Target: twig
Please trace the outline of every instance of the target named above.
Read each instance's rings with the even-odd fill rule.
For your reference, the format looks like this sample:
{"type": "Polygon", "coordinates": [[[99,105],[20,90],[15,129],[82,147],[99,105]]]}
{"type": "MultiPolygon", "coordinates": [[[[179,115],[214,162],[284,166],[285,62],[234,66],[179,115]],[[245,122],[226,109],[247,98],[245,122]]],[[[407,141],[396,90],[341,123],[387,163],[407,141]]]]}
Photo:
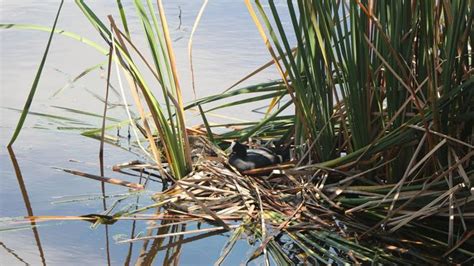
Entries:
{"type": "Polygon", "coordinates": [[[134,189],[140,190],[144,189],[143,185],[138,184],[113,178],[108,178],[106,177],[89,174],[75,170],[66,169],[62,168],[54,168],[71,174],[88,178],[116,185],[119,185],[127,187],[134,189]]]}

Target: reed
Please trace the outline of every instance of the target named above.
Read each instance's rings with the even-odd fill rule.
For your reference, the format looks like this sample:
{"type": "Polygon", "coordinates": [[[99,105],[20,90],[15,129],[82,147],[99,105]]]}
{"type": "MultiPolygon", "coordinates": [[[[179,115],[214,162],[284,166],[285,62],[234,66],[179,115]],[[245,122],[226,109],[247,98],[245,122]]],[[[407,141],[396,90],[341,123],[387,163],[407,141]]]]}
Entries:
{"type": "MultiPolygon", "coordinates": [[[[147,38],[150,51],[152,55],[153,65],[149,64],[132,42],[128,33],[124,34],[117,26],[113,19],[109,17],[109,23],[102,22],[84,1],[75,1],[81,10],[109,45],[113,42],[115,47],[115,59],[129,81],[130,89],[134,97],[136,105],[142,110],[141,122],[148,127],[147,137],[154,152],[154,160],[160,164],[161,159],[152,133],[158,132],[160,144],[163,148],[166,160],[169,164],[171,169],[171,176],[178,179],[186,175],[191,169],[191,160],[188,136],[187,136],[182,98],[173,50],[170,39],[166,19],[161,1],[158,2],[158,13],[154,8],[153,4],[149,1],[144,2],[136,0],[134,4],[138,15],[143,25],[143,30],[147,38]],[[165,103],[164,107],[160,106],[158,97],[144,77],[144,71],[151,71],[155,80],[161,87],[161,98],[165,103]],[[149,69],[139,69],[131,54],[136,52],[149,69]],[[145,107],[150,112],[152,123],[149,123],[145,113],[145,107]],[[112,31],[108,29],[107,24],[111,24],[112,31]],[[145,98],[145,103],[141,102],[140,97],[145,98]]],[[[122,23],[126,28],[126,17],[122,7],[121,12],[122,23]]]]}
{"type": "MultiPolygon", "coordinates": [[[[216,264],[222,264],[239,237],[244,234],[260,241],[247,262],[262,256],[266,264],[270,258],[280,264],[303,263],[343,264],[372,263],[390,264],[423,263],[433,264],[446,262],[439,254],[450,255],[455,263],[465,262],[474,257],[471,225],[473,218],[473,125],[474,87],[472,50],[474,38],[472,28],[474,10],[471,1],[397,1],[379,0],[349,1],[287,0],[286,10],[290,18],[290,28],[284,27],[282,16],[274,1],[245,0],[245,4],[272,59],[221,93],[184,104],[166,20],[161,0],[157,2],[157,11],[151,1],[134,0],[134,7],[142,24],[152,59],[146,58],[130,37],[125,11],[118,0],[123,32],[111,16],[106,24],[82,1],[76,0],[77,5],[113,51],[113,59],[126,78],[141,117],[114,123],[135,125],[147,140],[156,165],[143,166],[141,170],[154,170],[174,181],[171,187],[152,196],[156,204],[108,217],[77,217],[73,219],[99,220],[144,219],[140,213],[151,208],[162,212],[148,219],[163,221],[154,236],[152,228],[145,237],[123,241],[155,240],[147,261],[153,261],[157,251],[163,249],[163,237],[169,237],[171,253],[179,254],[181,245],[203,237],[183,237],[188,234],[234,231],[216,264]],[[293,160],[285,164],[240,174],[227,165],[224,153],[216,144],[224,148],[227,141],[236,139],[245,141],[249,138],[276,140],[294,151],[293,160]],[[211,124],[213,111],[268,100],[266,116],[258,122],[211,124]],[[205,124],[193,129],[205,150],[200,159],[190,173],[192,165],[189,138],[185,124],[184,111],[197,106],[205,124]],[[272,65],[281,79],[240,88],[239,84],[272,65]],[[209,222],[219,227],[185,231],[185,225],[192,220],[209,222]],[[144,77],[145,71],[151,73],[161,90],[155,92],[144,77]],[[218,127],[230,129],[227,133],[217,134],[210,131],[218,127]],[[295,112],[290,115],[281,113],[289,109],[295,112]],[[138,62],[142,63],[147,67],[140,70],[138,62]],[[239,221],[237,226],[228,220],[239,221]],[[171,173],[166,172],[165,161],[171,173]]],[[[111,183],[129,186],[139,185],[110,178],[111,183]]],[[[95,43],[81,40],[107,54],[106,50],[95,43]]],[[[56,31],[51,31],[79,39],[77,35],[56,31]]],[[[2,25],[3,27],[30,27],[23,25],[2,25]]],[[[97,130],[87,132],[96,136],[97,130]]]]}
{"type": "MultiPolygon", "coordinates": [[[[204,106],[208,103],[252,93],[249,98],[209,109],[211,111],[259,99],[270,99],[267,118],[247,126],[229,123],[222,127],[242,127],[216,138],[240,138],[283,139],[296,150],[295,167],[280,173],[317,183],[320,188],[318,194],[325,206],[330,206],[350,216],[357,213],[359,226],[365,227],[363,235],[380,236],[383,232],[381,228],[394,233],[411,224],[416,228],[426,228],[419,236],[439,230],[444,233],[446,247],[458,246],[456,240],[466,244],[464,236],[469,232],[465,224],[472,209],[464,204],[472,200],[472,178],[473,134],[472,104],[473,100],[472,17],[472,5],[462,1],[396,1],[287,1],[286,5],[291,21],[289,29],[284,27],[281,14],[273,1],[244,1],[280,76],[280,80],[228,91],[192,103],[204,106]],[[280,115],[281,110],[292,106],[295,111],[292,117],[280,115]],[[441,216],[446,217],[434,227],[427,222],[441,216]]],[[[317,250],[326,253],[314,239],[310,242],[307,233],[291,235],[304,251],[317,250]]],[[[267,64],[245,78],[257,75],[267,64]]],[[[325,259],[315,256],[316,260],[326,264],[325,259]]]]}
{"type": "MultiPolygon", "coordinates": [[[[461,1],[446,3],[402,1],[391,3],[383,1],[286,1],[293,29],[284,29],[274,1],[269,1],[267,9],[258,0],[254,5],[246,1],[249,10],[282,78],[295,109],[296,126],[295,146],[306,144],[316,161],[322,162],[339,157],[341,150],[349,154],[365,148],[364,157],[369,158],[374,155],[373,150],[392,133],[401,134],[408,129],[407,125],[417,124],[427,129],[448,135],[457,132],[455,138],[468,140],[472,131],[472,119],[466,118],[472,107],[467,103],[472,101],[472,93],[469,89],[472,84],[472,57],[470,53],[469,37],[472,21],[469,4],[461,1]],[[288,30],[296,39],[295,47],[291,47],[288,30]],[[447,117],[463,117],[455,123],[447,117]]],[[[402,175],[398,172],[408,166],[407,154],[412,154],[414,147],[397,141],[384,152],[384,160],[400,157],[389,166],[393,172],[389,175],[395,177],[402,175]]],[[[429,151],[441,140],[429,134],[425,149],[429,151]]],[[[437,157],[446,164],[448,156],[447,149],[443,149],[437,157]]],[[[270,84],[261,87],[268,89],[270,84]]]]}

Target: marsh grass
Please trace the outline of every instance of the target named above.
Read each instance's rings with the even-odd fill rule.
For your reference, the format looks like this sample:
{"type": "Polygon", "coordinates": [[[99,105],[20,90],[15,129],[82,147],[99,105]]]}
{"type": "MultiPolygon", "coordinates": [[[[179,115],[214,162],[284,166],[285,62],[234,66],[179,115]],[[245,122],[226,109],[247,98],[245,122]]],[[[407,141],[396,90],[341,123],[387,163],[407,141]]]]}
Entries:
{"type": "MultiPolygon", "coordinates": [[[[123,31],[110,16],[108,22],[101,21],[83,1],[75,1],[113,51],[113,58],[127,81],[140,115],[123,122],[137,128],[149,145],[143,149],[152,154],[153,165],[136,166],[135,170],[151,172],[172,183],[171,187],[153,195],[156,204],[113,215],[69,217],[75,219],[106,223],[124,220],[155,220],[156,224],[148,230],[146,236],[132,237],[122,242],[144,241],[143,263],[153,261],[158,251],[167,249],[165,263],[178,262],[182,245],[214,234],[231,231],[229,239],[216,263],[222,264],[238,239],[244,235],[257,247],[247,261],[263,256],[263,261],[281,264],[314,263],[356,264],[360,263],[411,264],[466,263],[474,257],[472,236],[473,210],[473,114],[474,89],[472,46],[473,7],[469,1],[286,1],[292,28],[284,29],[275,1],[244,1],[273,60],[243,78],[220,94],[196,100],[188,104],[182,102],[179,80],[162,3],[157,1],[158,12],[151,1],[134,0],[152,58],[145,58],[130,37],[125,11],[118,0],[123,31]],[[240,173],[227,164],[224,149],[229,140],[247,141],[250,137],[264,143],[271,140],[292,150],[292,160],[282,165],[240,173]],[[265,119],[248,123],[213,124],[210,118],[211,112],[263,100],[268,101],[265,119]],[[240,83],[273,65],[282,79],[238,88],[240,83]],[[203,119],[203,125],[187,129],[184,123],[184,110],[197,107],[203,119]],[[144,71],[151,72],[160,87],[160,95],[144,80],[144,71]],[[217,227],[186,230],[188,223],[207,222],[217,227]],[[226,128],[228,132],[216,135],[216,128],[226,128]],[[156,210],[154,215],[142,214],[148,210],[156,210]],[[140,70],[136,60],[147,66],[140,70]],[[295,42],[289,41],[288,35],[295,36],[295,42]],[[282,113],[294,109],[294,114],[282,113]],[[147,250],[148,241],[154,242],[147,250]]],[[[29,217],[38,223],[49,217],[29,217]]],[[[26,27],[6,24],[2,28],[26,27]]],[[[119,184],[140,187],[118,180],[119,184]]],[[[88,132],[96,137],[99,130],[88,132]]]]}

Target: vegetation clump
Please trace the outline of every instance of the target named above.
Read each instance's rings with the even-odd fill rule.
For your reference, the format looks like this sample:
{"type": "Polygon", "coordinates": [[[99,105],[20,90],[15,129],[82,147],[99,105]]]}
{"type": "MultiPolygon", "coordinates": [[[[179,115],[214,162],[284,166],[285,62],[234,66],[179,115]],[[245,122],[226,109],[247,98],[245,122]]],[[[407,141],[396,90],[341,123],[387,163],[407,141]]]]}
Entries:
{"type": "MultiPolygon", "coordinates": [[[[140,117],[130,118],[129,122],[149,143],[143,150],[153,164],[141,169],[157,171],[160,178],[171,183],[170,187],[153,195],[156,204],[143,209],[156,208],[157,220],[166,217],[157,233],[124,241],[160,239],[165,235],[171,237],[184,236],[187,222],[203,221],[217,226],[187,233],[232,231],[231,236],[217,263],[222,263],[236,241],[244,234],[259,241],[249,261],[262,255],[280,264],[305,263],[343,264],[360,263],[435,264],[448,262],[465,263],[474,257],[472,231],[474,205],[473,178],[474,79],[473,74],[473,7],[470,1],[391,1],[387,0],[373,1],[287,1],[286,9],[291,20],[290,30],[282,24],[282,15],[272,0],[264,5],[258,0],[244,2],[273,60],[241,80],[238,84],[268,67],[275,67],[281,79],[241,88],[234,86],[222,93],[184,104],[162,1],[157,2],[157,12],[151,1],[134,1],[152,57],[145,58],[130,37],[124,9],[120,9],[123,31],[110,16],[106,24],[81,0],[77,4],[110,47],[110,60],[126,78],[140,117]],[[291,159],[280,164],[239,172],[229,164],[225,149],[231,141],[247,142],[250,138],[264,145],[273,142],[291,151],[291,159]],[[218,125],[209,122],[205,116],[212,111],[263,100],[269,101],[265,118],[251,123],[218,125]],[[185,110],[199,108],[204,124],[191,128],[185,126],[185,110]],[[155,90],[144,77],[144,71],[151,73],[160,90],[155,90]],[[215,128],[226,128],[227,132],[216,135],[215,128]],[[144,63],[146,69],[139,69],[137,62],[144,63]]],[[[139,210],[114,217],[136,217],[139,210]]],[[[185,243],[187,239],[177,238],[176,246],[185,243]]]]}

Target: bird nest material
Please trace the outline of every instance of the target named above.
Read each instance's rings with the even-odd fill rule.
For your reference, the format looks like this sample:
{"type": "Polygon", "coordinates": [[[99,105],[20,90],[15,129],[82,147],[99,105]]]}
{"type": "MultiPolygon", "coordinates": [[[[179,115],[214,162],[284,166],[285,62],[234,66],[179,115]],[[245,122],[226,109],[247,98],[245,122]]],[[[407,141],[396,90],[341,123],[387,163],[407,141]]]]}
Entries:
{"type": "MultiPolygon", "coordinates": [[[[329,169],[320,169],[312,172],[294,168],[286,170],[276,170],[267,175],[252,176],[240,173],[227,163],[225,153],[212,146],[207,140],[201,137],[201,156],[196,160],[193,171],[164,191],[154,194],[153,198],[162,209],[165,215],[178,215],[187,219],[200,219],[214,225],[220,230],[232,230],[235,239],[243,233],[260,241],[250,260],[266,253],[268,249],[272,257],[287,263],[315,262],[324,263],[375,263],[409,263],[414,258],[420,262],[438,262],[435,257],[422,254],[432,254],[432,250],[428,250],[437,240],[429,235],[429,227],[424,231],[417,231],[411,226],[404,226],[410,223],[423,227],[423,219],[433,216],[435,221],[448,213],[446,199],[451,194],[464,195],[467,200],[458,202],[458,207],[470,208],[466,204],[473,200],[465,190],[462,194],[462,183],[446,190],[441,183],[422,193],[403,189],[399,194],[399,201],[406,203],[412,196],[432,202],[420,209],[420,201],[411,203],[399,214],[381,224],[377,223],[393,201],[384,197],[387,190],[393,189],[396,185],[376,186],[358,186],[340,185],[328,180],[344,180],[361,174],[351,174],[329,169]],[[403,227],[403,230],[388,230],[388,224],[390,229],[403,227]],[[419,250],[418,254],[412,253],[414,249],[419,250]]],[[[457,249],[461,256],[469,256],[470,252],[464,249],[457,249]]],[[[226,258],[226,251],[221,259],[226,258]]],[[[446,255],[455,250],[451,249],[446,255]]],[[[468,220],[473,217],[464,217],[468,220]]]]}

